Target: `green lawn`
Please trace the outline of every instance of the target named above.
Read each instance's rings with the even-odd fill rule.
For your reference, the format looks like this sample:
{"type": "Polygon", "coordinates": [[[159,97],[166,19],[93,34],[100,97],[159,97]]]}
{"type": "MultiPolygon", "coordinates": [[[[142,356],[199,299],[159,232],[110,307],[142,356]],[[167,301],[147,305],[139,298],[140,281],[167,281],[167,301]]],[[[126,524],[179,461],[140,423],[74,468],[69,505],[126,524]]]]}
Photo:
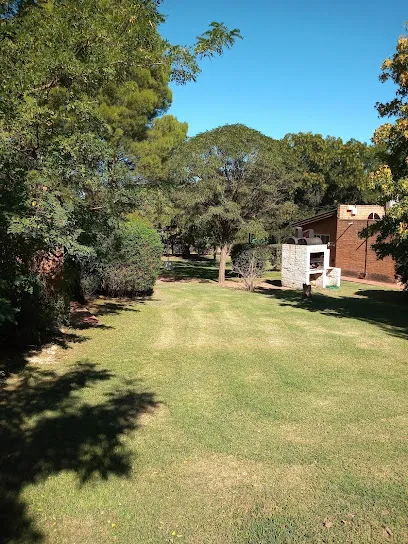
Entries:
{"type": "Polygon", "coordinates": [[[313,542],[336,543],[408,542],[408,318],[406,294],[345,282],[341,289],[316,293],[311,301],[303,302],[300,293],[268,289],[255,293],[215,285],[216,270],[210,262],[180,261],[148,300],[131,303],[99,300],[98,315],[103,327],[74,331],[59,340],[58,352],[48,351],[43,358],[24,367],[25,359],[14,360],[16,373],[10,377],[2,397],[0,489],[6,513],[0,524],[7,542],[62,544],[148,543],[241,544],[313,542]]]}

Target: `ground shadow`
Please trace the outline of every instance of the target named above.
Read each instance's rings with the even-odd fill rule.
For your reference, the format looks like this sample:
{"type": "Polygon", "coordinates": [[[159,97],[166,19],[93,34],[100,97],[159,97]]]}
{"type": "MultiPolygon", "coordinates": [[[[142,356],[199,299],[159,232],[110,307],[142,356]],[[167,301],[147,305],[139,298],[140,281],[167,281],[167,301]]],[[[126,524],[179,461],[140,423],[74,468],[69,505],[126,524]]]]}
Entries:
{"type": "MultiPolygon", "coordinates": [[[[202,282],[213,281],[218,281],[218,263],[216,263],[211,259],[202,258],[200,259],[189,260],[185,259],[181,261],[170,261],[171,269],[168,270],[163,267],[159,276],[162,281],[174,282],[179,281],[189,281],[198,280],[202,282]]],[[[237,276],[232,271],[226,270],[226,278],[232,278],[237,276]]]]}
{"type": "Polygon", "coordinates": [[[32,358],[41,353],[41,351],[51,346],[57,346],[63,349],[70,349],[74,343],[82,343],[90,338],[81,332],[90,328],[109,329],[114,327],[98,322],[97,318],[110,314],[118,314],[125,311],[130,312],[139,312],[139,310],[131,305],[142,304],[148,300],[152,300],[151,297],[142,297],[114,299],[101,297],[84,305],[75,303],[74,311],[71,307],[70,328],[56,329],[42,332],[39,341],[31,344],[19,342],[13,338],[3,339],[0,345],[0,378],[22,371],[32,358]]]}
{"type": "Polygon", "coordinates": [[[57,330],[43,334],[41,343],[22,345],[18,347],[13,345],[9,346],[4,345],[0,346],[1,351],[0,364],[0,377],[5,378],[12,374],[20,373],[30,361],[30,358],[38,354],[48,346],[57,346],[62,349],[66,350],[71,348],[72,344],[81,343],[89,339],[88,337],[77,333],[77,331],[57,330]]]}
{"type": "Polygon", "coordinates": [[[336,318],[350,318],[374,324],[382,328],[392,335],[399,338],[408,339],[408,293],[394,290],[364,289],[359,289],[354,296],[331,296],[322,292],[314,293],[311,299],[304,299],[300,291],[258,288],[257,292],[264,294],[280,301],[281,306],[289,306],[303,309],[307,312],[318,312],[324,315],[336,318]]]}
{"type": "MultiPolygon", "coordinates": [[[[111,314],[115,315],[124,312],[139,312],[140,310],[130,306],[136,304],[144,304],[146,301],[146,297],[137,297],[139,298],[123,299],[101,299],[91,302],[89,308],[96,317],[111,314]]],[[[151,300],[148,297],[147,300],[151,300]]]]}
{"type": "Polygon", "coordinates": [[[268,279],[264,281],[266,282],[264,283],[277,287],[282,287],[282,283],[281,280],[276,279],[272,280],[268,279]]]}
{"type": "Polygon", "coordinates": [[[124,437],[139,426],[138,419],[141,414],[154,408],[157,404],[153,392],[142,391],[140,383],[124,382],[119,388],[116,380],[114,389],[106,394],[100,403],[92,405],[81,400],[80,390],[95,387],[99,382],[111,380],[114,374],[87,361],[76,364],[74,368],[62,375],[51,371],[35,369],[27,369],[16,379],[3,382],[0,387],[0,542],[4,544],[11,542],[40,542],[45,539],[28,512],[27,506],[22,499],[21,494],[26,485],[35,483],[61,471],[70,471],[76,474],[80,485],[92,478],[106,479],[111,475],[126,476],[130,473],[132,462],[132,452],[125,446],[124,437]]]}
{"type": "Polygon", "coordinates": [[[145,297],[124,298],[116,299],[102,297],[98,297],[90,300],[86,303],[82,304],[75,302],[71,303],[70,321],[70,325],[73,329],[82,330],[96,327],[100,329],[111,329],[114,327],[100,323],[98,317],[112,314],[116,315],[123,312],[139,312],[140,310],[134,307],[137,304],[143,304],[148,300],[152,300],[151,297],[143,296],[145,297]]]}

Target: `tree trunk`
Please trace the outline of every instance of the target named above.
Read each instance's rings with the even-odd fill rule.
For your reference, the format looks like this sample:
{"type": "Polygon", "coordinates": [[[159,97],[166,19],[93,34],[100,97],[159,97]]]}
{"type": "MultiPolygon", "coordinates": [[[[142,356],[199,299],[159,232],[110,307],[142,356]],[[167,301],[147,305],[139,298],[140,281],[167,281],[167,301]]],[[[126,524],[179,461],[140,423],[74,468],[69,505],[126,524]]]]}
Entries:
{"type": "Polygon", "coordinates": [[[218,278],[218,282],[221,286],[225,283],[225,277],[226,261],[228,254],[229,250],[229,246],[227,245],[223,245],[225,246],[221,246],[220,251],[219,272],[218,278]]]}
{"type": "Polygon", "coordinates": [[[190,249],[190,245],[188,244],[184,244],[182,250],[182,257],[187,259],[191,256],[190,249]]]}

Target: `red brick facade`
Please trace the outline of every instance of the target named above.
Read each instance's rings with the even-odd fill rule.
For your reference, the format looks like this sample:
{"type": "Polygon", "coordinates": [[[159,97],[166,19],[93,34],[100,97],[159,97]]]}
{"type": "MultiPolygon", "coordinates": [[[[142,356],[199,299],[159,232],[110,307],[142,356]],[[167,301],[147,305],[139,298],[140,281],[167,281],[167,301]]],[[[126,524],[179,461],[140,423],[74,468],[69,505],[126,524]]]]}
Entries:
{"type": "Polygon", "coordinates": [[[389,257],[379,261],[371,246],[374,241],[373,237],[367,240],[359,238],[358,233],[374,220],[367,219],[374,213],[381,217],[384,213],[384,209],[380,206],[357,206],[353,207],[341,205],[335,210],[296,223],[305,230],[310,228],[314,230],[315,235],[329,235],[330,265],[342,268],[342,275],[395,283],[394,261],[389,257]]]}

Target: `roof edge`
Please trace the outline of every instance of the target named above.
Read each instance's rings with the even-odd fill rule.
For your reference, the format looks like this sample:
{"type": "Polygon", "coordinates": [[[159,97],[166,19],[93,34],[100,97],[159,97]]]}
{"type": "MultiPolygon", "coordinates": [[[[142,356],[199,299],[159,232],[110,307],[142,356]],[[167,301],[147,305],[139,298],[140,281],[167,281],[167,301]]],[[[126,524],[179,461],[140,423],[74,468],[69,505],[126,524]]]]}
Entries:
{"type": "Polygon", "coordinates": [[[336,207],[332,209],[325,212],[322,212],[313,216],[303,219],[301,219],[292,223],[292,226],[296,227],[297,226],[303,226],[306,224],[316,222],[323,219],[328,218],[336,214],[337,212],[337,205],[336,207]]]}

